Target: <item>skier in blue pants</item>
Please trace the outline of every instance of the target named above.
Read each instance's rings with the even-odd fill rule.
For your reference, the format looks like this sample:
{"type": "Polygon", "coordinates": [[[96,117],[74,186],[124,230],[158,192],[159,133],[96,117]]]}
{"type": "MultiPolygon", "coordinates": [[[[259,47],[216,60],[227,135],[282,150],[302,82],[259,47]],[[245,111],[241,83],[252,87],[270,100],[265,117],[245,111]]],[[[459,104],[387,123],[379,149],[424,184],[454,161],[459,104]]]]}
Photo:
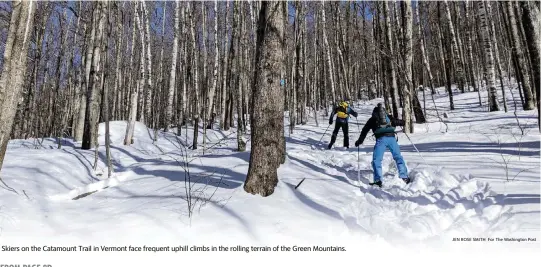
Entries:
{"type": "Polygon", "coordinates": [[[376,143],[374,147],[373,156],[372,167],[374,171],[374,182],[370,184],[381,187],[382,183],[381,181],[382,173],[382,161],[384,153],[388,147],[396,163],[399,172],[399,176],[406,184],[410,183],[410,179],[408,177],[408,171],[404,160],[400,152],[400,148],[396,140],[395,127],[398,126],[404,126],[404,121],[402,120],[396,119],[386,114],[385,110],[381,103],[376,107],[375,107],[372,113],[372,117],[366,123],[362,130],[359,138],[355,143],[356,148],[363,143],[370,129],[376,137],[376,143]]]}

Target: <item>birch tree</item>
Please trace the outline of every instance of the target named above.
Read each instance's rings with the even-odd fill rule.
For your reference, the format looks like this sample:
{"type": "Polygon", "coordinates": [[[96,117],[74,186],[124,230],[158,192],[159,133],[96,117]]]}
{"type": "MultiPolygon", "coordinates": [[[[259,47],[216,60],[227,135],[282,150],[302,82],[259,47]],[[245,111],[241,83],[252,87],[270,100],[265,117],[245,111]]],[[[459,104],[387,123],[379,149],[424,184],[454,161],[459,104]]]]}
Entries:
{"type": "Polygon", "coordinates": [[[103,3],[99,2],[93,14],[93,19],[97,19],[96,32],[96,39],[93,43],[92,59],[90,67],[89,80],[87,87],[87,100],[84,130],[82,144],[82,149],[88,150],[93,146],[98,147],[98,138],[99,108],[99,99],[100,95],[99,82],[99,78],[98,74],[100,70],[100,47],[103,36],[105,20],[105,13],[103,10],[103,3]]]}
{"type": "MultiPolygon", "coordinates": [[[[445,13],[448,25],[451,42],[452,52],[454,64],[458,81],[458,86],[462,93],[465,92],[464,88],[465,82],[464,73],[463,69],[464,69],[460,56],[456,32],[455,30],[455,26],[452,21],[451,14],[448,1],[444,0],[443,2],[445,10],[445,13]]],[[[454,5],[456,2],[451,3],[454,5]]]]}
{"type": "MultiPolygon", "coordinates": [[[[322,1],[321,4],[321,11],[322,27],[324,46],[325,51],[327,58],[327,70],[329,71],[329,75],[331,88],[331,95],[332,105],[336,105],[337,103],[336,97],[336,93],[334,77],[334,73],[333,66],[331,58],[331,54],[327,35],[326,24],[325,8],[324,1],[322,1]]],[[[325,106],[328,106],[327,102],[325,106]]]]}
{"type": "Polygon", "coordinates": [[[176,84],[177,63],[180,29],[180,2],[176,0],[175,5],[174,33],[174,34],[171,68],[170,70],[169,85],[167,97],[167,102],[165,120],[166,123],[165,128],[165,132],[172,123],[173,117],[173,107],[174,95],[176,84]]]}
{"type": "Polygon", "coordinates": [[[480,1],[476,2],[479,13],[480,24],[481,28],[481,35],[483,39],[484,54],[485,62],[485,75],[487,84],[487,88],[489,93],[489,111],[500,111],[497,97],[496,84],[496,79],[495,75],[494,64],[493,45],[490,38],[490,31],[485,3],[484,1],[480,1]]]}
{"type": "MultiPolygon", "coordinates": [[[[220,56],[219,52],[218,43],[218,1],[216,0],[214,2],[214,54],[215,52],[214,62],[212,82],[212,86],[211,86],[207,95],[207,118],[211,117],[214,110],[214,104],[215,92],[217,88],[218,81],[219,61],[220,56]]],[[[207,129],[212,129],[212,119],[208,124],[207,129]]]]}

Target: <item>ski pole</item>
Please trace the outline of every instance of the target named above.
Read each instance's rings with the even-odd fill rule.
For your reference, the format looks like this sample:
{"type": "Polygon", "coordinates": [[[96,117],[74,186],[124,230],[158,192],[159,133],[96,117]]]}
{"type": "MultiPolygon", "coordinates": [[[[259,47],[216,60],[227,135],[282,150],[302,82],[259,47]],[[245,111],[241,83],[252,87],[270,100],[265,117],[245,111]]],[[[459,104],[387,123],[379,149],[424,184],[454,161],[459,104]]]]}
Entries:
{"type": "MultiPolygon", "coordinates": [[[[361,187],[360,174],[360,146],[357,146],[358,154],[358,173],[357,178],[359,185],[359,187],[361,187]]],[[[356,116],[357,127],[358,125],[359,135],[360,133],[360,128],[357,117],[356,116]]]]}
{"type": "Polygon", "coordinates": [[[406,136],[414,148],[426,164],[428,164],[426,160],[424,159],[422,155],[414,144],[409,136],[406,132],[402,126],[402,131],[406,136]]]}
{"type": "Polygon", "coordinates": [[[326,133],[331,125],[330,123],[329,125],[320,139],[319,143],[320,142],[321,142],[326,133]]]}

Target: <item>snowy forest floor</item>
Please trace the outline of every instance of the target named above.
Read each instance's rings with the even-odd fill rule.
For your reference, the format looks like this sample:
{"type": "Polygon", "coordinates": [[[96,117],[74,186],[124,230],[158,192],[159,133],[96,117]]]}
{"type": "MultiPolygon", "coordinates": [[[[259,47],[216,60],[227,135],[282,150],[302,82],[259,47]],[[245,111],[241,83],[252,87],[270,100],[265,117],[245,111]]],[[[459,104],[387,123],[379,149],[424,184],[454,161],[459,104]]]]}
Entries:
{"type": "MultiPolygon", "coordinates": [[[[448,132],[438,120],[431,99],[426,100],[429,124],[415,124],[415,133],[409,135],[420,154],[402,132],[397,136],[413,182],[405,186],[397,177],[397,171],[390,153],[386,152],[383,162],[385,176],[383,189],[371,188],[367,183],[372,180],[371,160],[374,137],[368,138],[358,151],[354,146],[347,150],[342,147],[342,132],[338,137],[335,147],[331,150],[324,149],[330,138],[332,125],[320,141],[328,125],[322,111],[318,116],[319,128],[311,116],[307,125],[298,125],[291,136],[286,128],[287,160],[279,169],[279,182],[273,195],[264,198],[244,192],[243,185],[249,165],[250,143],[248,139],[247,152],[237,152],[235,128],[227,132],[208,130],[207,149],[203,150],[201,131],[198,151],[187,150],[182,147],[191,143],[191,127],[178,138],[173,132],[160,131],[156,144],[152,140],[154,132],[141,124],[136,125],[134,145],[123,146],[126,121],[111,122],[113,176],[108,180],[105,163],[104,124],[100,125],[100,148],[98,168],[93,171],[94,151],[79,150],[80,144],[64,139],[62,149],[58,149],[55,139],[46,139],[39,146],[34,139],[10,141],[1,175],[0,192],[0,244],[44,243],[61,245],[74,244],[118,245],[139,244],[162,246],[184,244],[259,245],[352,245],[378,241],[396,246],[416,244],[422,246],[461,246],[465,243],[452,242],[452,238],[487,237],[537,238],[537,242],[492,242],[474,243],[480,246],[507,246],[512,248],[539,249],[540,240],[540,141],[536,112],[519,110],[517,115],[526,133],[522,136],[513,112],[513,103],[509,102],[510,112],[486,112],[486,105],[478,107],[478,94],[473,92],[455,95],[455,111],[449,111],[448,97],[440,87],[440,93],[434,96],[440,113],[447,112],[448,132]],[[185,179],[187,167],[190,173],[193,214],[189,219],[185,179]],[[294,189],[303,178],[303,184],[294,189]]],[[[354,108],[361,116],[350,120],[350,144],[354,143],[378,100],[355,103],[354,108]]],[[[487,92],[482,92],[484,104],[487,92]]]]}

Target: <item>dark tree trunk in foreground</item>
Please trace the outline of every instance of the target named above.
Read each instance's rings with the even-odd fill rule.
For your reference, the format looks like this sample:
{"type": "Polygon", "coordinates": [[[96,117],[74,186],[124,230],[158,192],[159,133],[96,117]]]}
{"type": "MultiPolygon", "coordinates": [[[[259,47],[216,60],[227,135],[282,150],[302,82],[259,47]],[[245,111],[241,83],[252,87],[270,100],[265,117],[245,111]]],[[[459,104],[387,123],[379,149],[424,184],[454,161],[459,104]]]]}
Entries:
{"type": "Polygon", "coordinates": [[[517,24],[518,23],[512,7],[512,2],[506,2],[507,14],[509,17],[509,25],[511,34],[510,38],[512,41],[512,50],[514,53],[514,55],[517,59],[519,69],[519,78],[522,82],[522,86],[524,95],[524,99],[523,110],[531,110],[535,108],[531,86],[530,79],[530,75],[528,72],[528,65],[526,57],[524,51],[522,47],[519,31],[517,24]]]}
{"type": "MultiPolygon", "coordinates": [[[[540,65],[540,57],[538,44],[539,36],[538,32],[535,28],[535,22],[529,7],[528,8],[528,4],[531,4],[533,9],[533,3],[528,3],[524,1],[521,1],[520,4],[522,11],[522,22],[524,27],[525,33],[526,41],[530,55],[530,59],[532,67],[533,77],[533,81],[537,101],[538,115],[538,126],[541,130],[541,124],[539,123],[540,113],[541,107],[539,103],[540,99],[541,74],[540,73],[541,66],[540,65]]],[[[537,9],[537,13],[539,12],[537,9]]]]}
{"type": "Polygon", "coordinates": [[[283,63],[283,16],[282,9],[286,2],[262,2],[259,18],[257,34],[256,59],[256,71],[253,86],[253,103],[260,103],[257,105],[253,105],[251,138],[252,144],[248,174],[245,182],[244,189],[247,193],[258,194],[264,197],[272,194],[278,181],[277,170],[280,164],[281,154],[280,144],[283,130],[283,98],[280,83],[280,76],[283,63]]]}

